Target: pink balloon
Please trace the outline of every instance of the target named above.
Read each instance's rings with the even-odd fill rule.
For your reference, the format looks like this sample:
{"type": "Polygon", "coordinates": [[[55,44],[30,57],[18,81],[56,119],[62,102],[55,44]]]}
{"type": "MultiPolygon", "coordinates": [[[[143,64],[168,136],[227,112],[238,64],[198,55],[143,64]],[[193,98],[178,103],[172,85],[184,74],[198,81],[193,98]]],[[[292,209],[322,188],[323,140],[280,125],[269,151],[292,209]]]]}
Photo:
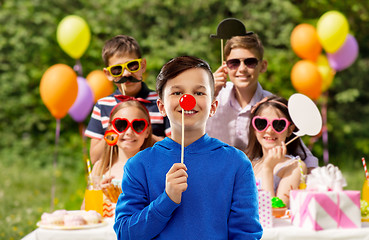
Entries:
{"type": "Polygon", "coordinates": [[[77,77],[78,88],[78,92],[77,97],[74,103],[68,112],[71,117],[77,122],[82,122],[89,114],[90,113],[94,103],[94,96],[92,91],[86,80],[82,77],[77,77]]]}
{"type": "Polygon", "coordinates": [[[359,46],[355,38],[350,34],[348,34],[344,43],[340,49],[333,53],[327,53],[327,57],[331,68],[337,71],[340,71],[345,69],[352,65],[356,59],[358,55],[359,46]]]}

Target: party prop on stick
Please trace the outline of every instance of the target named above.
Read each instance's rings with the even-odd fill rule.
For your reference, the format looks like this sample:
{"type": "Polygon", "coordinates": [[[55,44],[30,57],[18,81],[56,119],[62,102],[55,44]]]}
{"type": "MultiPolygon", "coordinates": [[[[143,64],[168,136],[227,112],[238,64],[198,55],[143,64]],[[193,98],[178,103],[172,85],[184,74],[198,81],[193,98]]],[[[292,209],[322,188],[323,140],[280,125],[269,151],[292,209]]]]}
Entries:
{"type": "Polygon", "coordinates": [[[253,32],[247,32],[245,27],[243,23],[239,20],[235,18],[227,18],[220,22],[218,25],[216,34],[212,34],[211,33],[210,38],[216,38],[221,39],[221,62],[222,64],[224,60],[223,51],[223,40],[232,38],[234,36],[244,36],[253,34],[253,32]]]}
{"type": "Polygon", "coordinates": [[[299,137],[304,135],[315,136],[321,131],[322,127],[322,118],[318,108],[312,100],[306,96],[302,94],[297,93],[292,95],[289,99],[288,104],[288,108],[290,116],[293,122],[298,129],[298,132],[295,132],[296,137],[292,139],[285,144],[287,145],[299,137]]]}
{"type": "Polygon", "coordinates": [[[180,98],[179,103],[182,109],[182,132],[181,151],[181,163],[185,162],[184,161],[184,111],[189,111],[193,109],[196,105],[196,101],[194,97],[191,95],[185,94],[180,98]]]}
{"type": "Polygon", "coordinates": [[[109,178],[111,175],[111,168],[112,160],[113,146],[117,143],[119,135],[115,130],[111,129],[112,130],[108,130],[105,132],[104,139],[110,147],[110,152],[109,169],[109,178]]]}

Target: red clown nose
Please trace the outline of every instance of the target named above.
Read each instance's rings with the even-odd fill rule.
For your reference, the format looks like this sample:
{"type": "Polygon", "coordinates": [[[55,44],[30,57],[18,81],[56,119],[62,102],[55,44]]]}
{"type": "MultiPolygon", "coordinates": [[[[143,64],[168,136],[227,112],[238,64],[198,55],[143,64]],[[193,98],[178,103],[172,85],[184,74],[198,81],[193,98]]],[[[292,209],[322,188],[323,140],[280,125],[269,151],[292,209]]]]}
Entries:
{"type": "Polygon", "coordinates": [[[182,108],[183,109],[187,111],[191,110],[196,106],[196,102],[195,98],[191,95],[185,94],[180,98],[179,103],[182,108]]]}

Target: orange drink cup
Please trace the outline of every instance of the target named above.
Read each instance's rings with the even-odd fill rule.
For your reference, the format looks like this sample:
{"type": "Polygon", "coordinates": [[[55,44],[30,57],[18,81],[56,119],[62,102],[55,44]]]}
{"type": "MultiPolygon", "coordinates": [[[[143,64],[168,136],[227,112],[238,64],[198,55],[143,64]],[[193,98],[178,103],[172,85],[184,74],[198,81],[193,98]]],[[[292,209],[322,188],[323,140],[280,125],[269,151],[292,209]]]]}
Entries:
{"type": "Polygon", "coordinates": [[[103,195],[102,190],[86,189],[85,194],[85,211],[94,210],[101,214],[102,217],[103,215],[103,195]]]}
{"type": "Polygon", "coordinates": [[[363,185],[362,192],[362,200],[364,200],[368,202],[369,204],[369,181],[366,179],[363,185]]]}
{"type": "Polygon", "coordinates": [[[93,210],[97,211],[99,213],[103,216],[103,193],[101,189],[100,184],[101,177],[95,176],[93,176],[88,179],[88,184],[85,193],[85,209],[86,211],[93,210]]]}

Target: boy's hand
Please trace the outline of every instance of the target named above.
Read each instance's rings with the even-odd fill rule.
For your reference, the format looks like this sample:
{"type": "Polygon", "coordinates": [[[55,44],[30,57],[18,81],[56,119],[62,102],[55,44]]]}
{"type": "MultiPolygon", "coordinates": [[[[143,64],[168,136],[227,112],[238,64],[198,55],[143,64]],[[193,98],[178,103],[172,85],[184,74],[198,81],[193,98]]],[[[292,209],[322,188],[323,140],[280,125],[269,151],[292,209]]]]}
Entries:
{"type": "Polygon", "coordinates": [[[187,190],[187,177],[188,179],[187,169],[185,165],[181,163],[175,163],[171,168],[166,175],[166,185],[165,190],[170,199],[174,202],[178,204],[181,202],[182,193],[187,190]]]}
{"type": "Polygon", "coordinates": [[[223,65],[219,67],[216,71],[216,72],[213,73],[215,85],[214,86],[215,90],[214,93],[215,97],[217,96],[222,88],[226,86],[227,79],[227,75],[228,73],[227,68],[224,62],[223,65]]]}

